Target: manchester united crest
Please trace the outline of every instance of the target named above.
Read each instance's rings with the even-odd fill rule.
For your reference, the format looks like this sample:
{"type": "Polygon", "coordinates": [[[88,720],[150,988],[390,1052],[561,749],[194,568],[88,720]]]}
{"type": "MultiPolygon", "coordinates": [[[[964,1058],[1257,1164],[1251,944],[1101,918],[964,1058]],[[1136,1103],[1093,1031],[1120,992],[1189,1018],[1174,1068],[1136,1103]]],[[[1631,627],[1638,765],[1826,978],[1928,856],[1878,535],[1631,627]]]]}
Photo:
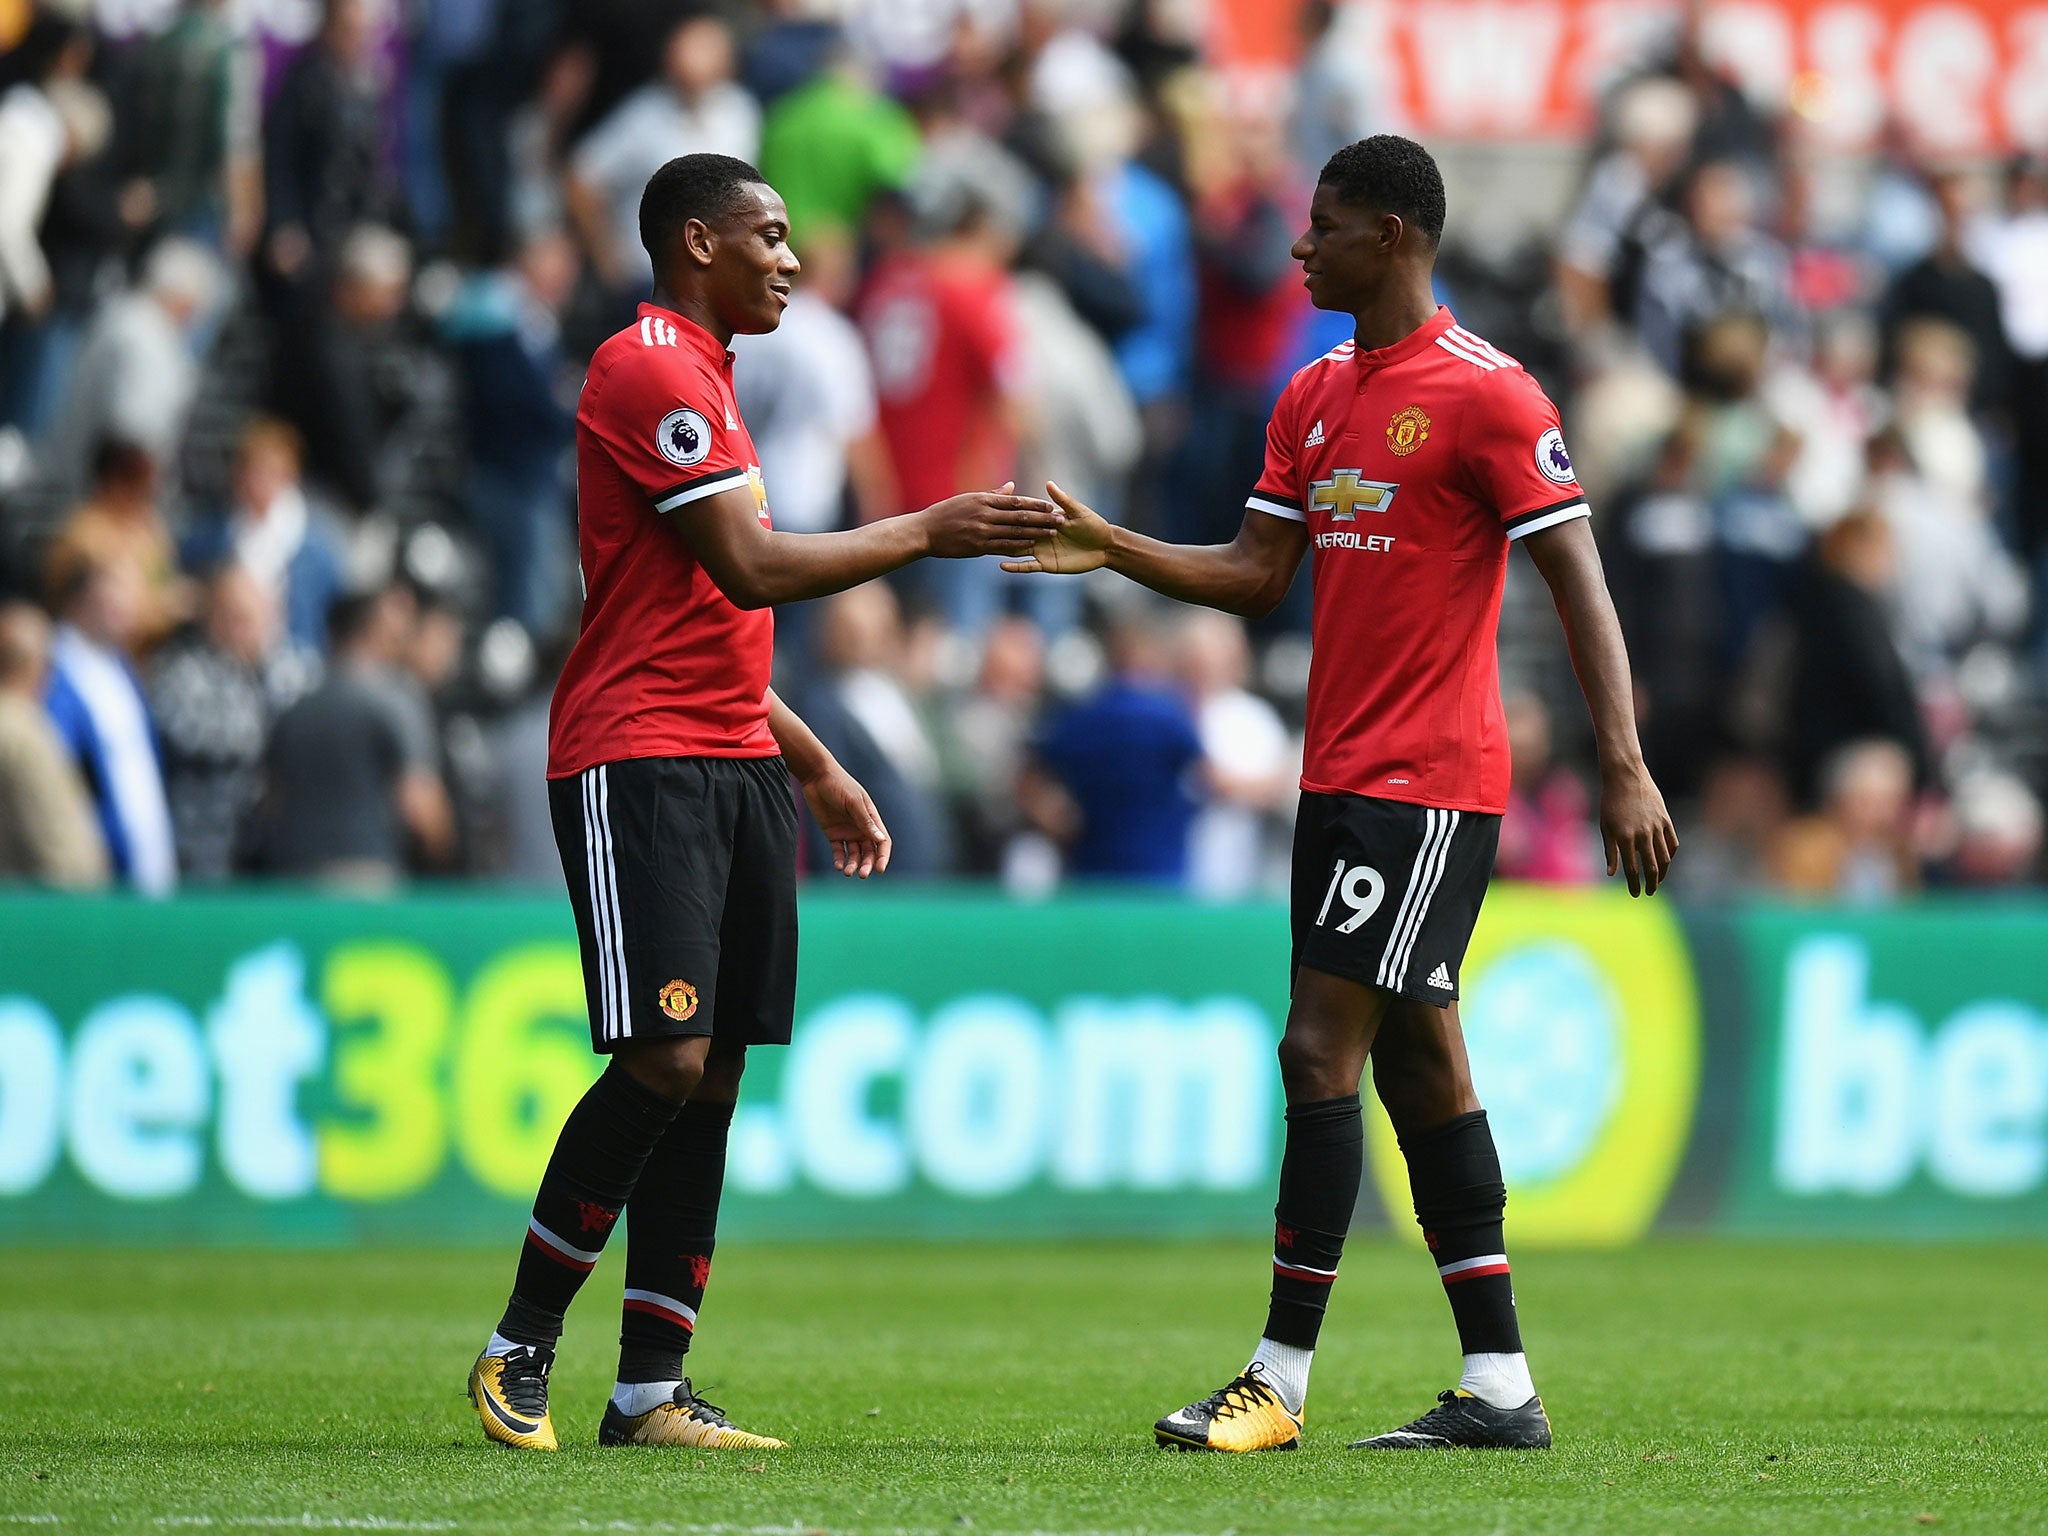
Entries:
{"type": "Polygon", "coordinates": [[[1431,419],[1418,407],[1412,405],[1403,409],[1393,417],[1385,432],[1390,451],[1399,456],[1405,456],[1414,452],[1428,439],[1431,419]]]}
{"type": "Polygon", "coordinates": [[[677,1022],[688,1021],[698,1008],[698,994],[693,985],[683,980],[672,980],[661,989],[658,1001],[662,1012],[677,1022]]]}

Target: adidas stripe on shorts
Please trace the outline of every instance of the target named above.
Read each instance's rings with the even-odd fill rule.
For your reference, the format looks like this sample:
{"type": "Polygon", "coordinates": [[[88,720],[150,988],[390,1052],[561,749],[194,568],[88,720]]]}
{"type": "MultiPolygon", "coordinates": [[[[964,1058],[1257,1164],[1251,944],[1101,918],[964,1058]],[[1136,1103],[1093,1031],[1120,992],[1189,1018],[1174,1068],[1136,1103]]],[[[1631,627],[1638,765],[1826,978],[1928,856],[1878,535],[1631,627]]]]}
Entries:
{"type": "Polygon", "coordinates": [[[1458,998],[1459,971],[1495,862],[1501,817],[1358,796],[1303,792],[1294,837],[1291,891],[1293,964],[1354,980],[1412,999],[1442,1005],[1458,998]]]}
{"type": "Polygon", "coordinates": [[[663,757],[617,761],[549,781],[550,809],[579,936],[593,1049],[606,1055],[639,1038],[705,1034],[744,1044],[787,1044],[791,1037],[797,970],[796,868],[798,820],[789,773],[780,758],[663,757]]]}

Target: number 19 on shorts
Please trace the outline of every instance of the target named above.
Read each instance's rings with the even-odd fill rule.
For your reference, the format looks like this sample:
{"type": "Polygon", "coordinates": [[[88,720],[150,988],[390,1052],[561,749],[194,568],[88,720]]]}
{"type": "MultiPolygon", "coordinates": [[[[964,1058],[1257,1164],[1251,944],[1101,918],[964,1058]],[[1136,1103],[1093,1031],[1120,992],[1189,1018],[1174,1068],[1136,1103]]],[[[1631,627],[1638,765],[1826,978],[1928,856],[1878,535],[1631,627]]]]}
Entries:
{"type": "Polygon", "coordinates": [[[1340,898],[1349,911],[1336,925],[1335,931],[1341,934],[1352,934],[1373,916],[1383,902],[1386,881],[1378,871],[1363,863],[1347,867],[1346,861],[1338,859],[1335,865],[1316,923],[1318,927],[1326,926],[1333,906],[1340,898]]]}

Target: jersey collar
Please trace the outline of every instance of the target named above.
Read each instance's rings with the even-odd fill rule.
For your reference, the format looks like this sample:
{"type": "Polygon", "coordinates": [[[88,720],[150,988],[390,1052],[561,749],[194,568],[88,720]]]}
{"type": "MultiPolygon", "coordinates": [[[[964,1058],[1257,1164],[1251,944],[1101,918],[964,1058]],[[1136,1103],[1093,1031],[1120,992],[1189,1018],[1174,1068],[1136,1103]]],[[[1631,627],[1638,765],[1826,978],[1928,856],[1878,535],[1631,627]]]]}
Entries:
{"type": "Polygon", "coordinates": [[[1361,370],[1377,369],[1405,361],[1421,353],[1449,330],[1455,322],[1452,313],[1447,307],[1439,305],[1433,316],[1414,331],[1389,346],[1370,351],[1354,351],[1353,360],[1361,370]]]}
{"type": "Polygon", "coordinates": [[[679,344],[697,350],[708,359],[730,369],[736,354],[720,345],[715,337],[700,324],[676,311],[643,300],[638,307],[636,319],[652,317],[674,322],[679,344]]]}

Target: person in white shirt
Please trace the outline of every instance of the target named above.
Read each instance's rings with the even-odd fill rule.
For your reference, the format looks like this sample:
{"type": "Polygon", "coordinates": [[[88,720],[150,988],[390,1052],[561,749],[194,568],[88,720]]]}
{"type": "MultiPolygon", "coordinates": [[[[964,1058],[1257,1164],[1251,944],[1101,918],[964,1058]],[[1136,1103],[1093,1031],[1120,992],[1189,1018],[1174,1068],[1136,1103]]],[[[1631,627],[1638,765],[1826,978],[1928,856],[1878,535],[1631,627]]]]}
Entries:
{"type": "Polygon", "coordinates": [[[2013,162],[2007,176],[2007,205],[2004,217],[1985,221],[1969,241],[1969,259],[1991,278],[1999,293],[2001,320],[2014,360],[2010,395],[2016,465],[2012,506],[2021,557],[2030,564],[2048,558],[2048,156],[2022,155],[2013,162]]]}
{"type": "Polygon", "coordinates": [[[1267,825],[1289,800],[1300,771],[1300,750],[1272,705],[1246,688],[1252,660],[1242,620],[1220,612],[1198,609],[1181,622],[1176,636],[1177,670],[1193,704],[1203,754],[1209,798],[1190,828],[1188,879],[1191,890],[1202,899],[1217,901],[1245,898],[1270,885],[1267,825]]]}
{"type": "Polygon", "coordinates": [[[715,15],[698,15],[676,25],[664,43],[661,76],[628,96],[581,141],[572,158],[566,192],[569,211],[599,277],[616,293],[645,292],[653,274],[640,238],[638,212],[641,194],[654,171],[671,159],[691,153],[717,153],[752,161],[760,144],[761,112],[753,97],[734,80],[734,43],[729,24],[715,15]]]}

